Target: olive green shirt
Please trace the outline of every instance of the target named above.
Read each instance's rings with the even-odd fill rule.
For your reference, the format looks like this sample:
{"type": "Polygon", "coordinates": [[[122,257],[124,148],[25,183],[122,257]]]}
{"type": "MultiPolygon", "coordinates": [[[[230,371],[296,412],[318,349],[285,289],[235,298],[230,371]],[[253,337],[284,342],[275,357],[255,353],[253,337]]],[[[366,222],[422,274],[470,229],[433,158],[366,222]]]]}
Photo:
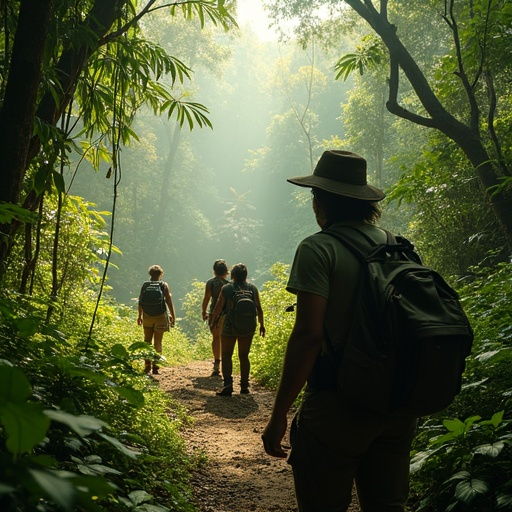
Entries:
{"type": "MultiPolygon", "coordinates": [[[[325,333],[335,351],[342,347],[351,327],[352,305],[356,299],[360,273],[360,263],[347,247],[333,237],[319,232],[304,239],[298,246],[292,266],[287,286],[287,290],[295,294],[302,291],[319,295],[327,300],[324,322],[325,333]]],[[[324,348],[320,354],[308,384],[313,387],[329,387],[334,386],[335,366],[324,339],[324,348]]],[[[330,226],[331,230],[343,233],[343,226],[352,226],[362,231],[373,240],[378,243],[386,243],[386,233],[378,227],[364,223],[355,223],[341,222],[330,226]]],[[[359,236],[352,229],[350,233],[359,236]]],[[[361,242],[366,243],[364,239],[361,235],[361,242]]]]}

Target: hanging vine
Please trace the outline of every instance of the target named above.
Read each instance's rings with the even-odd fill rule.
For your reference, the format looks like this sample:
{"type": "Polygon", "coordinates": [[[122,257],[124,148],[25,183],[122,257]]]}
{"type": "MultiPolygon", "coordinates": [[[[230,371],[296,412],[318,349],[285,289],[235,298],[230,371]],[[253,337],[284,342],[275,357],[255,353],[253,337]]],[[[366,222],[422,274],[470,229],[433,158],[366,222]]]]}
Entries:
{"type": "MultiPolygon", "coordinates": [[[[120,82],[120,72],[121,66],[117,66],[114,77],[113,112],[113,116],[111,128],[112,132],[112,165],[107,174],[109,178],[113,172],[113,193],[112,210],[108,249],[95,307],[92,317],[87,340],[85,347],[87,349],[91,341],[96,318],[108,272],[109,263],[112,255],[118,188],[122,174],[121,170],[120,149],[122,133],[122,117],[120,114],[125,107],[124,94],[119,94],[120,82]]],[[[118,45],[116,51],[117,55],[120,50],[118,45]]]]}

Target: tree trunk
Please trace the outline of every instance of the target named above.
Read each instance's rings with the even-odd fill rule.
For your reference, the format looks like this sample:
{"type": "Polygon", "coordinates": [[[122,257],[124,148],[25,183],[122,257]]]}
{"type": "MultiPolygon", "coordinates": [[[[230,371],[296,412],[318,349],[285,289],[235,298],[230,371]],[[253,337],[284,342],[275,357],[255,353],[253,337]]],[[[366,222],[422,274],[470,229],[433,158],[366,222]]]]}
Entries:
{"type": "Polygon", "coordinates": [[[27,162],[27,154],[29,143],[33,130],[37,96],[41,80],[42,62],[52,9],[52,0],[21,0],[19,18],[13,45],[13,51],[3,103],[0,112],[0,159],[2,163],[0,170],[2,185],[0,189],[0,201],[17,204],[19,201],[24,173],[27,162]]]}
{"type": "MultiPolygon", "coordinates": [[[[2,183],[0,190],[0,201],[16,204],[20,202],[22,187],[26,171],[31,161],[39,153],[41,142],[33,133],[35,115],[54,127],[71,100],[79,77],[83,70],[89,56],[94,47],[87,43],[77,47],[71,46],[63,51],[56,66],[56,73],[63,91],[61,96],[57,101],[49,91],[36,106],[37,96],[41,83],[41,67],[52,11],[52,0],[21,0],[19,15],[3,105],[0,111],[0,176],[2,183]]],[[[97,0],[83,22],[95,36],[99,46],[102,38],[107,34],[127,0],[115,0],[109,1],[97,0]]],[[[6,260],[10,251],[14,234],[20,223],[0,226],[0,277],[3,273],[6,260]]],[[[40,198],[32,193],[27,195],[24,206],[32,210],[36,209],[40,198]]]]}

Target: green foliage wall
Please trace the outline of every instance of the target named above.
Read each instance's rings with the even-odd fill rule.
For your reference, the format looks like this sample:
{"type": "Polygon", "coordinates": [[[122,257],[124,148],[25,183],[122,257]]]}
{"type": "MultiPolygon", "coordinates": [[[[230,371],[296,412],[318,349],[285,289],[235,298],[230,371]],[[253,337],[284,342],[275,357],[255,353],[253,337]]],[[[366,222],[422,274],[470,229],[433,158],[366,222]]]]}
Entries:
{"type": "Polygon", "coordinates": [[[285,311],[295,303],[295,296],[286,291],[285,287],[288,279],[288,265],[277,263],[270,268],[272,278],[266,282],[261,291],[261,300],[265,320],[266,334],[264,338],[258,336],[254,337],[251,353],[251,373],[260,382],[272,388],[276,388],[279,381],[286,346],[295,318],[295,313],[285,311]]]}

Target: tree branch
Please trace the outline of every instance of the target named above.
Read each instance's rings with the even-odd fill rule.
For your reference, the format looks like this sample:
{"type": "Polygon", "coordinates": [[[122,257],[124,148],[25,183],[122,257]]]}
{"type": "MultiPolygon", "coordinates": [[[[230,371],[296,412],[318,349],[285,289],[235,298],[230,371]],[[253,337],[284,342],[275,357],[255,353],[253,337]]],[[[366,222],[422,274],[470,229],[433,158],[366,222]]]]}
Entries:
{"type": "Polygon", "coordinates": [[[106,36],[102,38],[98,41],[98,46],[101,46],[118,38],[125,33],[132,27],[136,25],[141,18],[149,12],[151,12],[151,8],[157,0],[149,0],[146,6],[135,16],[131,20],[116,31],[110,33],[106,36]]]}
{"type": "Polygon", "coordinates": [[[345,0],[373,29],[379,36],[389,51],[390,59],[390,80],[394,88],[387,105],[390,112],[425,126],[431,126],[442,130],[444,134],[456,141],[460,140],[462,132],[467,137],[467,127],[446,110],[433,91],[428,81],[416,62],[405,47],[397,35],[395,26],[393,25],[372,6],[368,6],[370,0],[345,0]],[[431,119],[426,118],[408,111],[398,105],[398,68],[402,69],[418,98],[431,119]]]}
{"type": "Polygon", "coordinates": [[[498,162],[504,175],[509,176],[511,175],[510,171],[503,157],[501,145],[494,127],[494,122],[497,105],[497,101],[493,78],[491,71],[487,70],[485,74],[487,88],[488,90],[489,104],[489,108],[487,121],[487,125],[491,140],[492,140],[495,147],[498,162]]]}
{"type": "Polygon", "coordinates": [[[480,116],[477,101],[474,92],[474,85],[471,85],[463,62],[461,44],[459,31],[457,21],[453,12],[453,7],[454,1],[450,0],[448,11],[442,16],[452,31],[453,35],[453,39],[455,46],[458,65],[458,70],[455,74],[460,78],[467,96],[470,107],[470,117],[469,124],[472,131],[478,136],[480,132],[479,121],[480,116]]]}
{"type": "Polygon", "coordinates": [[[428,118],[415,114],[400,106],[397,99],[399,86],[399,67],[397,59],[390,55],[390,68],[389,91],[389,97],[386,103],[386,107],[390,113],[397,115],[397,116],[423,126],[433,128],[439,128],[437,124],[432,118],[428,118]]]}

